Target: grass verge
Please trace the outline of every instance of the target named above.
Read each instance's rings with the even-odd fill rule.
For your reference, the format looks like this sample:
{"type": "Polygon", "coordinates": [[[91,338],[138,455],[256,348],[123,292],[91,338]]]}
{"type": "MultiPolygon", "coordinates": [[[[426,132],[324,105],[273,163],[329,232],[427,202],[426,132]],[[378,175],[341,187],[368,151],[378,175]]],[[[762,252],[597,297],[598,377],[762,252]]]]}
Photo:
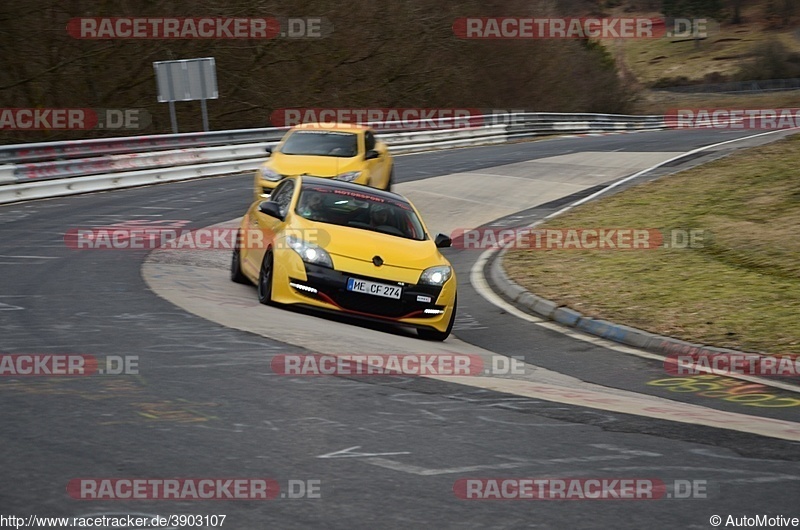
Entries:
{"type": "Polygon", "coordinates": [[[587,204],[549,222],[544,228],[660,228],[667,239],[671,230],[703,229],[702,247],[643,250],[563,250],[513,249],[507,253],[503,264],[512,279],[530,291],[591,316],[690,341],[727,348],[768,353],[800,353],[800,173],[800,134],[769,145],[746,150],[710,164],[647,183],[587,204]]]}

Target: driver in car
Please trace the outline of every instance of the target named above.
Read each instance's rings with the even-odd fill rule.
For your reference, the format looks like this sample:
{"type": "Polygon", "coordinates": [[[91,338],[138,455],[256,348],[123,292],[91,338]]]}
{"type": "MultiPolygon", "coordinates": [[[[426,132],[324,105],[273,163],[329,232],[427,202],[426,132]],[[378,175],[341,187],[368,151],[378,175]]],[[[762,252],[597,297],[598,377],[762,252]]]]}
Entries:
{"type": "Polygon", "coordinates": [[[385,226],[392,227],[391,217],[391,213],[388,206],[376,204],[370,208],[370,222],[371,226],[376,227],[385,226]]]}

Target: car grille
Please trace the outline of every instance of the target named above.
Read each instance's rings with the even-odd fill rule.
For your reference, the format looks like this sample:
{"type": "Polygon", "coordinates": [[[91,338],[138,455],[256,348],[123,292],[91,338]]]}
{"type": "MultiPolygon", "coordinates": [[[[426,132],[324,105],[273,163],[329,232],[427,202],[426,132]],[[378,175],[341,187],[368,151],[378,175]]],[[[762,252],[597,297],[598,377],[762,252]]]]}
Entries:
{"type": "MultiPolygon", "coordinates": [[[[346,291],[334,292],[325,293],[336,302],[336,304],[346,309],[376,315],[394,318],[400,317],[417,312],[421,312],[427,308],[434,307],[430,304],[410,303],[404,299],[397,300],[393,299],[346,291]]],[[[414,317],[421,317],[424,315],[421,314],[414,317]]]]}
{"type": "Polygon", "coordinates": [[[441,291],[440,287],[421,285],[401,285],[403,293],[400,299],[385,298],[346,290],[347,279],[351,277],[388,284],[400,285],[394,282],[363,276],[347,274],[312,265],[306,265],[308,281],[304,282],[292,279],[292,283],[303,285],[317,289],[318,293],[312,293],[304,289],[295,289],[300,294],[325,301],[330,302],[346,310],[377,316],[389,318],[397,318],[411,315],[415,318],[431,318],[439,316],[439,313],[424,313],[426,309],[444,310],[443,306],[434,304],[441,291]],[[432,302],[422,302],[417,300],[417,296],[428,296],[432,302]]]}

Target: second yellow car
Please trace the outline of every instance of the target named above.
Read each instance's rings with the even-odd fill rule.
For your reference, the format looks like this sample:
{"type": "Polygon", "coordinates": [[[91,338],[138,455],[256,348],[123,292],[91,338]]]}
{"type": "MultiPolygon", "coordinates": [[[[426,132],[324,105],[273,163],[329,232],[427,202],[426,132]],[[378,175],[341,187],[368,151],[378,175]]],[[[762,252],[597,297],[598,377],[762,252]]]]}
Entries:
{"type": "Polygon", "coordinates": [[[305,175],[328,178],[365,185],[384,190],[391,190],[394,169],[393,160],[385,143],[378,140],[373,130],[364,125],[311,123],[296,126],[289,130],[275,148],[266,150],[271,157],[255,172],[254,200],[266,199],[282,179],[292,176],[305,175]]]}

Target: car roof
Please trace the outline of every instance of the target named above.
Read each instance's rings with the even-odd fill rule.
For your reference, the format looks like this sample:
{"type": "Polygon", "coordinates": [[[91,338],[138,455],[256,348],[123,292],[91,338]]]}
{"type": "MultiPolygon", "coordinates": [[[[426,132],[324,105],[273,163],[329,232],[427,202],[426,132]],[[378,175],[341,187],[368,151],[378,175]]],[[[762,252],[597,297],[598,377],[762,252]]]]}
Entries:
{"type": "Polygon", "coordinates": [[[294,130],[334,130],[349,131],[357,133],[358,132],[369,130],[371,128],[365,125],[346,123],[336,123],[322,122],[320,123],[305,123],[293,127],[294,130]]]}
{"type": "Polygon", "coordinates": [[[313,185],[315,186],[319,185],[341,190],[354,191],[364,193],[368,193],[384,199],[389,199],[402,202],[406,204],[410,205],[410,201],[402,195],[395,193],[359,184],[341,181],[333,179],[308,176],[300,176],[301,184],[302,188],[313,185]]]}

